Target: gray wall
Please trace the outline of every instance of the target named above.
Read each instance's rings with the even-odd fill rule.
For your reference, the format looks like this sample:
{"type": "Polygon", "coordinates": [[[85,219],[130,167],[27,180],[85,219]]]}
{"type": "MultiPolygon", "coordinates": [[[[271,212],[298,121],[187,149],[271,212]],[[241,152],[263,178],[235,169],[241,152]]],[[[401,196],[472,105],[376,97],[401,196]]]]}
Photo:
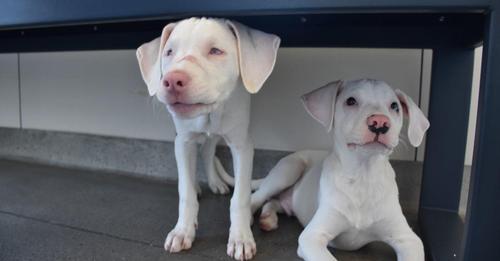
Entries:
{"type": "Polygon", "coordinates": [[[20,126],[19,100],[18,55],[16,54],[2,54],[0,57],[0,126],[19,128],[20,126]]]}
{"type": "MultiPolygon", "coordinates": [[[[121,51],[62,52],[52,53],[33,53],[19,54],[6,54],[0,54],[0,127],[7,127],[62,131],[166,141],[174,140],[175,131],[169,115],[161,105],[147,95],[146,88],[141,79],[133,50],[121,51]]],[[[368,77],[386,80],[390,84],[405,91],[427,111],[431,57],[431,51],[403,49],[330,49],[282,48],[279,53],[276,68],[263,90],[253,97],[251,132],[257,148],[276,150],[295,150],[305,148],[327,148],[325,131],[305,113],[298,99],[300,95],[332,80],[368,77]]],[[[409,146],[400,146],[392,157],[396,159],[413,160],[422,158],[422,148],[417,152],[409,146]]]]}

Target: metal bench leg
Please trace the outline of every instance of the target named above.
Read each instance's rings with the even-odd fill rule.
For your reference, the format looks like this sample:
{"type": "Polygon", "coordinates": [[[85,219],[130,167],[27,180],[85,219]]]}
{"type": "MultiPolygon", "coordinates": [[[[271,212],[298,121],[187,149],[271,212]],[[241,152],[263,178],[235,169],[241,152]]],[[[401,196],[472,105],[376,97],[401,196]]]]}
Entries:
{"type": "Polygon", "coordinates": [[[458,260],[462,243],[463,223],[458,214],[463,172],[467,134],[474,56],[474,48],[457,48],[455,49],[434,49],[433,56],[431,90],[429,109],[429,118],[431,126],[427,135],[419,213],[419,219],[423,237],[426,247],[426,252],[429,260],[458,260]]]}
{"type": "Polygon", "coordinates": [[[481,81],[474,153],[468,207],[466,217],[464,248],[464,260],[500,260],[500,10],[491,11],[487,21],[486,36],[484,44],[481,81]]]}

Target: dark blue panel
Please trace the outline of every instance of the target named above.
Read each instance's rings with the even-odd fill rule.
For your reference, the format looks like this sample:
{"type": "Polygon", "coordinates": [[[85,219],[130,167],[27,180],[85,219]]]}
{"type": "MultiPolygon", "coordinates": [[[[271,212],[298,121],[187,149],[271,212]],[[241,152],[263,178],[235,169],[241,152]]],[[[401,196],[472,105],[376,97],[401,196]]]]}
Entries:
{"type": "MultiPolygon", "coordinates": [[[[282,47],[351,47],[416,48],[468,47],[477,45],[483,40],[484,14],[447,13],[425,14],[394,14],[381,13],[379,14],[330,14],[241,16],[228,17],[239,21],[252,27],[277,34],[282,38],[282,47]]],[[[142,43],[157,37],[168,20],[142,21],[88,25],[44,28],[0,31],[0,52],[23,52],[110,49],[134,49],[142,43]]]]}
{"type": "Polygon", "coordinates": [[[468,119],[473,68],[474,54],[474,49],[437,49],[433,51],[431,90],[429,106],[429,118],[431,125],[427,136],[420,204],[422,208],[433,208],[457,212],[459,204],[463,172],[468,124],[468,119]]]}
{"type": "Polygon", "coordinates": [[[500,260],[500,8],[491,13],[484,46],[481,83],[480,88],[475,143],[469,200],[466,228],[465,260],[500,260]]]}
{"type": "Polygon", "coordinates": [[[1,0],[0,5],[0,27],[17,26],[27,26],[57,24],[65,24],[119,20],[163,18],[171,18],[189,15],[236,15],[269,14],[310,13],[333,12],[372,12],[392,10],[407,11],[428,11],[432,10],[457,11],[481,11],[489,6],[490,0],[380,0],[376,1],[370,0],[334,0],[267,0],[263,1],[247,0],[236,0],[232,1],[224,0],[144,0],[140,1],[134,0],[81,0],[77,1],[65,0],[1,0]]]}

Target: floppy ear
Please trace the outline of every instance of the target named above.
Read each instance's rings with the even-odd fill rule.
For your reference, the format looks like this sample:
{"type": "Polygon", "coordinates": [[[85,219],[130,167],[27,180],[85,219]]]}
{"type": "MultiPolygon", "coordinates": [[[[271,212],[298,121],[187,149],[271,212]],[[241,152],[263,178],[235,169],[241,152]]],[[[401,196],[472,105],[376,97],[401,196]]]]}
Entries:
{"type": "Polygon", "coordinates": [[[163,30],[161,36],[147,43],[142,44],[136,51],[136,55],[139,65],[142,77],[146,84],[147,85],[150,96],[155,95],[160,85],[161,79],[161,58],[165,44],[169,37],[175,26],[175,23],[169,23],[163,30]]]}
{"type": "Polygon", "coordinates": [[[429,121],[417,105],[413,101],[410,97],[400,90],[395,90],[397,96],[402,106],[403,112],[405,116],[409,118],[408,131],[408,137],[410,142],[414,147],[418,147],[421,143],[424,135],[430,125],[429,121]]]}
{"type": "Polygon", "coordinates": [[[306,110],[313,118],[319,122],[327,129],[327,133],[331,131],[333,124],[334,111],[335,107],[336,99],[342,87],[343,81],[336,81],[330,83],[311,92],[304,94],[301,98],[304,106],[306,110]]]}
{"type": "Polygon", "coordinates": [[[280,43],[280,38],[273,34],[264,33],[264,32],[250,28],[237,22],[227,20],[228,24],[233,31],[237,39],[240,72],[243,83],[248,92],[252,93],[256,93],[260,90],[264,83],[271,73],[275,64],[277,53],[280,43]]]}

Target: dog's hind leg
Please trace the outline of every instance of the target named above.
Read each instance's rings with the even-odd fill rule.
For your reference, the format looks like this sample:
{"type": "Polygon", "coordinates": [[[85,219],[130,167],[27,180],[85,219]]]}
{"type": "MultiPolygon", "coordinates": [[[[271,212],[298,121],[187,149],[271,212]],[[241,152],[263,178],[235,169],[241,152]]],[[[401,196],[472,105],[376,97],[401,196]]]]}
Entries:
{"type": "Polygon", "coordinates": [[[274,230],[278,228],[278,213],[282,213],[284,211],[279,201],[275,199],[272,199],[264,204],[259,220],[259,225],[261,229],[265,231],[269,231],[274,230]]]}
{"type": "Polygon", "coordinates": [[[261,183],[259,188],[251,195],[251,209],[253,213],[263,205],[267,201],[274,196],[278,195],[279,193],[292,186],[299,180],[306,168],[306,161],[302,158],[300,153],[294,153],[287,156],[280,160],[277,164],[264,179],[261,183]]]}
{"type": "Polygon", "coordinates": [[[205,171],[207,175],[209,187],[213,193],[218,194],[226,194],[229,192],[229,188],[227,184],[221,179],[220,175],[218,175],[217,170],[214,164],[215,158],[215,152],[217,144],[221,137],[216,135],[211,135],[213,136],[208,137],[203,145],[201,149],[201,154],[205,171]]]}

